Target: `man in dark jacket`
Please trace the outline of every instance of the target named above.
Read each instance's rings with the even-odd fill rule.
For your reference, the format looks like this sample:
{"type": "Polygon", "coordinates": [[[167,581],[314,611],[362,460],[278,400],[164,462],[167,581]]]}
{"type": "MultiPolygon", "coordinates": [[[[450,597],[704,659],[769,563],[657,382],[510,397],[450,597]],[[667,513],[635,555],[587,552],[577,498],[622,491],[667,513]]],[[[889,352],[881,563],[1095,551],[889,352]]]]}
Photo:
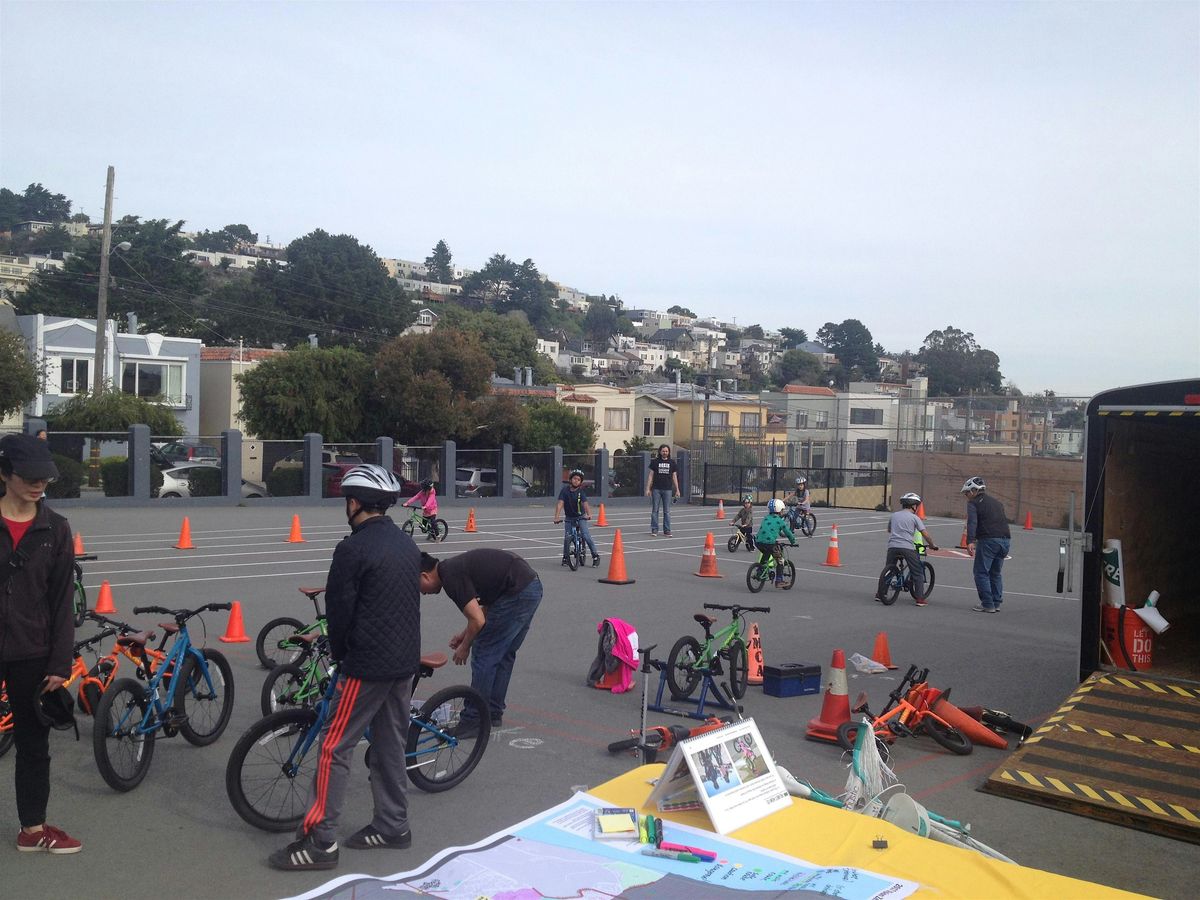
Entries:
{"type": "Polygon", "coordinates": [[[420,553],[414,541],[383,513],[395,503],[402,487],[392,474],[378,465],[360,465],[347,472],[340,486],[352,532],[335,547],[326,587],[326,613],[331,654],[337,663],[338,684],[325,723],[309,808],[300,826],[297,840],[269,857],[272,867],[288,870],[330,869],[338,864],[337,823],[347,785],[351,755],[369,726],[372,731],[372,770],[370,781],[374,803],[374,819],[345,842],[353,849],[406,848],[412,843],[407,814],[405,755],[408,734],[411,683],[420,661],[420,553]]]}
{"type": "Polygon", "coordinates": [[[35,712],[36,695],[60,688],[71,672],[74,632],[72,611],[74,550],[68,520],[48,509],[42,500],[48,483],[59,476],[47,443],[30,435],[12,434],[0,439],[0,476],[6,491],[0,499],[0,678],[5,683],[12,713],[16,756],[14,768],[17,811],[21,827],[17,840],[17,850],[68,854],[80,851],[82,843],[45,822],[50,790],[49,726],[43,724],[35,712]]]}
{"type": "Polygon", "coordinates": [[[961,490],[967,497],[967,551],[974,559],[973,572],[980,603],[974,607],[974,611],[993,614],[998,612],[1003,599],[1003,583],[1001,573],[1004,562],[1009,552],[1011,535],[1004,507],[998,500],[986,494],[986,485],[981,477],[974,476],[966,480],[961,490]]]}

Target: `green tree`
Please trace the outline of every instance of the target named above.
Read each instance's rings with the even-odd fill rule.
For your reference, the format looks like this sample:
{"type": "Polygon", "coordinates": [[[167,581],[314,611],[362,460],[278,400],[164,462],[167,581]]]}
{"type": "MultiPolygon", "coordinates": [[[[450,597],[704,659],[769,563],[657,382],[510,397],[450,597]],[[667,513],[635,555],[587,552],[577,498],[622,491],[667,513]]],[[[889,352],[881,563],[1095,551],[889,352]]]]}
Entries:
{"type": "Polygon", "coordinates": [[[686,307],[679,305],[674,305],[667,309],[668,313],[687,317],[696,318],[696,314],[686,307]]]}
{"type": "Polygon", "coordinates": [[[823,367],[820,360],[814,355],[798,349],[786,350],[776,367],[776,382],[781,386],[793,383],[808,385],[817,385],[822,381],[823,367]]]}
{"type": "Polygon", "coordinates": [[[521,310],[535,328],[544,327],[551,313],[556,290],[541,274],[532,260],[527,258],[515,271],[515,289],[509,301],[509,305],[521,310]]]}
{"type": "Polygon", "coordinates": [[[241,223],[226,225],[223,230],[237,239],[245,242],[249,244],[256,244],[258,240],[258,234],[251,231],[248,225],[241,223]]]}
{"type": "Polygon", "coordinates": [[[43,381],[41,369],[30,356],[24,338],[20,333],[0,327],[0,417],[17,411],[36,398],[43,381]]]}
{"type": "Polygon", "coordinates": [[[35,233],[29,239],[26,245],[27,252],[49,256],[56,259],[62,259],[66,253],[73,249],[73,239],[63,225],[57,225],[52,228],[35,233]]]}
{"type": "Polygon", "coordinates": [[[208,252],[232,252],[235,242],[235,238],[225,230],[215,231],[205,230],[195,235],[191,242],[197,250],[208,252]]]}
{"type": "Polygon", "coordinates": [[[764,339],[764,331],[760,324],[752,324],[744,329],[743,333],[746,338],[759,339],[764,339]]]}
{"type": "Polygon", "coordinates": [[[970,392],[999,393],[1003,380],[999,368],[999,357],[993,352],[979,346],[972,334],[947,325],[946,329],[934,331],[927,335],[917,358],[925,368],[928,379],[930,396],[960,396],[970,392]]]}
{"type": "Polygon", "coordinates": [[[605,302],[593,302],[584,317],[583,332],[596,345],[606,349],[613,335],[617,333],[617,316],[614,310],[605,302]]]}
{"type": "Polygon", "coordinates": [[[529,421],[525,444],[519,449],[529,452],[545,452],[555,445],[561,446],[566,454],[580,454],[589,452],[594,448],[596,428],[593,422],[578,414],[565,405],[556,401],[547,401],[529,406],[529,421]]]}
{"type": "Polygon", "coordinates": [[[454,279],[451,253],[445,241],[440,239],[433,249],[431,255],[425,258],[425,264],[429,270],[429,280],[439,283],[450,284],[454,279]]]}
{"type": "Polygon", "coordinates": [[[797,329],[786,327],[779,329],[782,340],[781,348],[785,350],[794,349],[798,348],[801,344],[806,343],[808,339],[806,331],[802,329],[797,329]]]}
{"type": "Polygon", "coordinates": [[[110,387],[100,392],[77,395],[56,406],[47,418],[53,430],[84,432],[113,432],[124,431],[134,424],[146,424],[155,436],[180,436],[183,432],[182,425],[169,406],[129,394],[115,387],[110,387]]]}
{"type": "Polygon", "coordinates": [[[872,379],[877,376],[879,366],[878,355],[870,332],[862,322],[856,319],[848,319],[838,324],[827,322],[817,333],[817,340],[838,357],[838,361],[850,376],[856,376],[865,379],[872,379]]]}
{"type": "Polygon", "coordinates": [[[522,447],[525,442],[529,421],[529,411],[512,395],[494,394],[480,398],[469,405],[467,422],[459,437],[460,446],[471,448],[495,448],[507,442],[516,448],[522,447]]]}
{"type": "Polygon", "coordinates": [[[437,329],[455,330],[472,333],[477,337],[483,349],[493,361],[495,372],[506,377],[511,377],[514,367],[534,366],[539,356],[537,352],[537,334],[520,313],[500,314],[492,310],[471,311],[461,307],[447,305],[440,313],[437,329]]]}
{"type": "Polygon", "coordinates": [[[655,448],[653,442],[643,435],[635,435],[632,439],[624,440],[623,445],[624,453],[629,455],[647,451],[653,452],[655,448]]]}
{"type": "Polygon", "coordinates": [[[53,194],[40,183],[31,183],[21,195],[6,188],[0,190],[0,230],[7,230],[17,223],[24,221],[63,222],[70,218],[71,202],[62,194],[53,194]]]}
{"type": "Polygon", "coordinates": [[[484,267],[468,276],[462,282],[464,296],[492,306],[502,306],[506,304],[514,289],[516,278],[516,265],[503,254],[498,253],[490,257],[484,267]]]}
{"type": "Polygon", "coordinates": [[[242,391],[243,405],[239,417],[249,432],[264,440],[295,439],[308,432],[320,433],[328,441],[365,441],[375,437],[370,428],[372,417],[368,412],[373,392],[373,359],[360,351],[350,347],[319,348],[301,347],[290,352],[274,356],[236,377],[242,391]]]}

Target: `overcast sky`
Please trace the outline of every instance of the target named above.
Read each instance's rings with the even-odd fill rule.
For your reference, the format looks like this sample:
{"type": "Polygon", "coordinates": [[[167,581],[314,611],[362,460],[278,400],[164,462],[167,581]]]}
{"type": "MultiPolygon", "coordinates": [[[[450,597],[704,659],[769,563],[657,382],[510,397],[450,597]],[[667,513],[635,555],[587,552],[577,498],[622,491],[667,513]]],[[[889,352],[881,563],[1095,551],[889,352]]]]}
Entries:
{"type": "Polygon", "coordinates": [[[1200,3],[484,3],[62,3],[1,1],[0,6],[0,184],[18,191],[36,180],[102,219],[105,166],[117,167],[116,215],[183,218],[193,230],[240,222],[279,243],[319,228],[353,234],[381,255],[421,260],[444,238],[458,263],[478,268],[493,252],[535,261],[544,274],[583,291],[619,294],[628,306],[680,305],[736,323],[806,328],[858,317],[888,351],[917,350],[929,332],[952,324],[1000,355],[1002,373],[1022,390],[1084,395],[1119,385],[1200,375],[1200,3]]]}

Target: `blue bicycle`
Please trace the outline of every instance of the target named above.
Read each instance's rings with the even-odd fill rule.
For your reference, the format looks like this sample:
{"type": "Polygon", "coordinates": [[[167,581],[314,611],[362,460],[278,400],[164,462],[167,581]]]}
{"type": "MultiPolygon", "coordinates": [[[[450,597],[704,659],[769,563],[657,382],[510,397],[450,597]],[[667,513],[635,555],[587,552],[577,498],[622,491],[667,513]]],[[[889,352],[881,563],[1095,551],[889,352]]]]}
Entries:
{"type": "Polygon", "coordinates": [[[104,692],[96,709],[92,745],[99,771],[108,785],[117,791],[130,791],[143,781],[152,760],[156,736],[161,731],[167,738],[181,733],[192,745],[205,746],[219,739],[231,717],[234,698],[234,681],[229,663],[221,653],[210,648],[198,649],[191,641],[186,621],[205,612],[230,610],[231,603],[210,603],[193,610],[171,610],[160,606],[134,607],[134,615],[153,613],[171,616],[175,622],[162,624],[164,635],[158,650],[163,650],[169,637],[175,636],[165,660],[152,667],[145,644],[154,634],[145,632],[123,635],[117,640],[145,663],[139,667],[139,678],[152,671],[146,686],[131,678],[119,679],[104,692]]]}
{"type": "MultiPolygon", "coordinates": [[[[579,518],[567,520],[571,523],[570,542],[568,546],[568,551],[565,557],[565,562],[572,571],[584,566],[586,549],[586,545],[579,524],[579,518]]],[[[555,520],[556,525],[560,520],[555,520]]],[[[587,515],[585,519],[591,519],[587,515]]]]}

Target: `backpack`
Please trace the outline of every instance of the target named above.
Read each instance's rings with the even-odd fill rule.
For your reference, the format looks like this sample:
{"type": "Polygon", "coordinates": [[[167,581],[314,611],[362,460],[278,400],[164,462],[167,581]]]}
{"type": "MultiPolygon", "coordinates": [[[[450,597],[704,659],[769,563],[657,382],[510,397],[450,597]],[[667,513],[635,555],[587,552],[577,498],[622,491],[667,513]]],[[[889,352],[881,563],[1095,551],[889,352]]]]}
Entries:
{"type": "Polygon", "coordinates": [[[597,624],[599,636],[596,656],[589,668],[585,682],[592,687],[617,693],[625,692],[632,689],[637,666],[637,653],[638,641],[637,632],[631,624],[617,618],[608,618],[597,624]]]}

